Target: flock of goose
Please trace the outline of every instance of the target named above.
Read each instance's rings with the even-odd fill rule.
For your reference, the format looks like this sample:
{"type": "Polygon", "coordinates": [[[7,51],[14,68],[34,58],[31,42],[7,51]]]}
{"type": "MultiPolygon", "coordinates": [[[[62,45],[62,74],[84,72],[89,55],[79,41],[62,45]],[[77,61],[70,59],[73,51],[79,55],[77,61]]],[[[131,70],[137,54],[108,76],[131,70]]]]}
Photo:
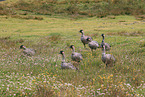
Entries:
{"type": "MultiPolygon", "coordinates": [[[[100,46],[99,47],[99,43],[97,41],[93,41],[93,39],[89,36],[85,36],[83,30],[80,30],[81,35],[82,33],[81,37],[81,41],[83,44],[85,49],[86,47],[86,45],[87,43],[92,52],[98,48],[102,48],[102,59],[101,57],[102,61],[106,64],[106,66],[110,65],[112,66],[114,64],[115,60],[114,56],[110,54],[106,54],[106,52],[104,52],[110,50],[111,46],[107,43],[105,43],[105,36],[104,34],[100,35],[102,36],[102,42],[100,46]]],[[[60,51],[60,53],[62,56],[61,69],[71,69],[78,70],[78,68],[73,65],[74,64],[68,63],[65,61],[65,56],[64,51],[60,51]]],[[[82,54],[81,54],[77,52],[75,52],[75,48],[74,45],[71,45],[70,47],[72,50],[71,59],[76,62],[78,63],[83,60],[83,58],[82,54]]],[[[23,44],[22,46],[21,44],[20,49],[23,49],[23,53],[28,56],[32,56],[34,55],[36,51],[34,49],[28,48],[26,48],[23,44]]]]}

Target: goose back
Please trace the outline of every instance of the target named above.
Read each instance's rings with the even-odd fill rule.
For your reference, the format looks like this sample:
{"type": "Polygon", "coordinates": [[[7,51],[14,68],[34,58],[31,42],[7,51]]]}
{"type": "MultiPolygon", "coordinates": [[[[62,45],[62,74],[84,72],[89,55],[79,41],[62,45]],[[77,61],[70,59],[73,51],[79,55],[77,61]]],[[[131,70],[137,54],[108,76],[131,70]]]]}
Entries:
{"type": "Polygon", "coordinates": [[[72,51],[71,57],[73,61],[80,62],[83,58],[81,54],[77,52],[75,52],[75,48],[74,45],[72,45],[69,47],[73,50],[72,51]]]}
{"type": "Polygon", "coordinates": [[[71,69],[76,70],[76,66],[75,68],[71,63],[62,62],[61,65],[61,69],[71,69]]]}
{"type": "Polygon", "coordinates": [[[88,43],[89,41],[88,45],[91,49],[91,50],[95,49],[99,47],[99,43],[96,41],[94,41],[89,38],[87,38],[88,43]]]}
{"type": "Polygon", "coordinates": [[[102,42],[101,45],[102,50],[103,49],[103,45],[105,45],[105,50],[107,51],[111,49],[111,46],[107,43],[102,42]]]}
{"type": "Polygon", "coordinates": [[[72,52],[71,57],[73,61],[80,62],[82,59],[83,61],[83,58],[81,54],[76,52],[72,52]]]}
{"type": "Polygon", "coordinates": [[[113,55],[109,54],[104,54],[106,55],[102,56],[102,61],[106,64],[113,64],[115,61],[115,59],[113,55]]]}
{"type": "Polygon", "coordinates": [[[23,49],[23,53],[28,56],[32,56],[35,55],[36,51],[36,50],[30,48],[26,48],[23,44],[22,46],[21,44],[20,49],[23,49]]]}
{"type": "Polygon", "coordinates": [[[102,59],[101,57],[102,61],[106,64],[106,67],[109,63],[110,65],[110,66],[114,64],[115,60],[114,56],[110,54],[106,54],[105,51],[105,45],[103,45],[103,46],[102,59]]]}
{"type": "Polygon", "coordinates": [[[26,48],[27,49],[23,50],[23,53],[27,55],[27,56],[31,56],[35,55],[35,50],[34,49],[26,48]]]}
{"type": "Polygon", "coordinates": [[[92,41],[88,43],[88,45],[91,49],[95,49],[99,47],[99,45],[97,41],[92,41]]]}

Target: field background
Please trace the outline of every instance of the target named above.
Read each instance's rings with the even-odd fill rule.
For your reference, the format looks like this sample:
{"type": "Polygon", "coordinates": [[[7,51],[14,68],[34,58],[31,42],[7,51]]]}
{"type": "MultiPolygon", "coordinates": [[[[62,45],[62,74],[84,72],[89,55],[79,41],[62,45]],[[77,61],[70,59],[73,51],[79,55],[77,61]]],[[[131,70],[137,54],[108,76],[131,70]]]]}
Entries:
{"type": "Polygon", "coordinates": [[[145,4],[144,0],[127,0],[36,0],[35,2],[32,0],[7,0],[0,3],[0,67],[0,96],[3,97],[24,96],[29,97],[87,97],[93,96],[102,97],[144,97],[145,95],[145,15],[144,17],[145,9],[145,4]],[[101,49],[98,49],[92,53],[88,46],[85,50],[80,40],[81,36],[79,32],[80,29],[84,29],[85,35],[91,36],[95,40],[101,43],[102,39],[101,34],[105,33],[105,41],[111,45],[111,50],[105,53],[113,54],[116,59],[116,66],[106,68],[105,64],[101,60],[102,53],[101,49]],[[64,51],[66,56],[66,61],[74,63],[70,59],[71,52],[70,45],[74,45],[77,52],[80,52],[83,56],[83,62],[80,63],[79,68],[80,72],[69,70],[61,70],[60,67],[62,57],[59,53],[60,49],[64,51]],[[29,48],[33,48],[37,51],[35,56],[29,57],[23,56],[22,52],[19,48],[22,44],[29,48]]]}

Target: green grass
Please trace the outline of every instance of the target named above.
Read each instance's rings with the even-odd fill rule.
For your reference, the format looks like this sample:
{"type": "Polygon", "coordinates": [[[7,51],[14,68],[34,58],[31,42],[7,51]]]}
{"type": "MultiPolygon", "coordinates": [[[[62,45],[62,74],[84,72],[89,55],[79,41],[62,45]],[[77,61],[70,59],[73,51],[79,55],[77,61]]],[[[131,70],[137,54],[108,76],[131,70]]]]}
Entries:
{"type": "Polygon", "coordinates": [[[34,96],[38,97],[47,96],[63,96],[67,97],[74,96],[72,97],[83,96],[97,96],[102,97],[103,95],[106,97],[115,97],[136,96],[140,97],[145,95],[145,65],[144,61],[145,57],[145,22],[137,20],[132,16],[115,16],[114,15],[115,19],[110,18],[110,16],[103,18],[95,18],[97,17],[88,18],[74,19],[66,17],[50,16],[41,16],[39,17],[43,17],[43,20],[36,20],[32,19],[28,20],[8,17],[4,16],[0,16],[0,69],[0,96],[34,96]],[[80,40],[80,36],[79,30],[84,29],[85,34],[94,37],[92,38],[100,43],[102,40],[101,35],[103,32],[106,36],[105,41],[111,45],[111,51],[107,52],[113,54],[117,61],[115,66],[113,67],[106,68],[105,64],[101,60],[101,49],[97,49],[92,55],[91,51],[87,45],[87,50],[83,48],[83,45],[80,40]],[[77,72],[72,70],[60,70],[61,59],[61,55],[58,54],[60,50],[64,50],[66,57],[67,61],[72,62],[70,57],[71,53],[70,45],[74,45],[77,52],[80,52],[83,56],[84,60],[80,64],[79,68],[81,72],[77,72]],[[22,52],[19,48],[21,44],[22,44],[29,48],[33,48],[37,51],[35,56],[29,57],[22,56],[22,52]]]}

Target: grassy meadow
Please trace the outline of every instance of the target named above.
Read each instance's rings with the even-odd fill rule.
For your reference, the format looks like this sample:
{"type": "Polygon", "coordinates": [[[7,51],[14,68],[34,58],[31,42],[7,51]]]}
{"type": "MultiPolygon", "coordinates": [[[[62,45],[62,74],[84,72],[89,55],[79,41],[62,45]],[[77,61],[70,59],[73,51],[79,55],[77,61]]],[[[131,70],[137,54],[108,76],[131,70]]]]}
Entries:
{"type": "MultiPolygon", "coordinates": [[[[29,12],[24,16],[24,10],[16,10],[17,14],[19,13],[19,15],[7,14],[0,15],[0,69],[0,97],[17,97],[21,96],[30,97],[89,97],[93,96],[98,97],[145,97],[145,19],[139,19],[135,16],[129,15],[108,15],[102,18],[98,18],[98,16],[88,17],[74,18],[72,14],[71,17],[66,16],[54,15],[44,15],[36,14],[29,12]],[[116,59],[115,66],[111,67],[107,67],[101,60],[102,50],[99,48],[92,53],[87,44],[87,49],[84,49],[83,45],[80,39],[81,35],[79,32],[80,28],[84,30],[85,35],[91,36],[95,41],[102,42],[101,33],[105,34],[105,41],[111,45],[111,50],[106,52],[107,53],[113,54],[116,59]],[[68,46],[73,45],[75,46],[75,50],[83,55],[83,60],[78,67],[79,67],[79,71],[69,70],[64,70],[60,69],[61,61],[62,57],[59,53],[60,49],[65,52],[66,60],[67,62],[71,62],[75,65],[77,64],[71,61],[71,50],[68,46]],[[31,57],[24,56],[22,52],[19,48],[22,44],[28,48],[32,48],[36,50],[36,54],[31,57]]],[[[5,3],[9,5],[10,7],[9,3],[5,3]]]]}

